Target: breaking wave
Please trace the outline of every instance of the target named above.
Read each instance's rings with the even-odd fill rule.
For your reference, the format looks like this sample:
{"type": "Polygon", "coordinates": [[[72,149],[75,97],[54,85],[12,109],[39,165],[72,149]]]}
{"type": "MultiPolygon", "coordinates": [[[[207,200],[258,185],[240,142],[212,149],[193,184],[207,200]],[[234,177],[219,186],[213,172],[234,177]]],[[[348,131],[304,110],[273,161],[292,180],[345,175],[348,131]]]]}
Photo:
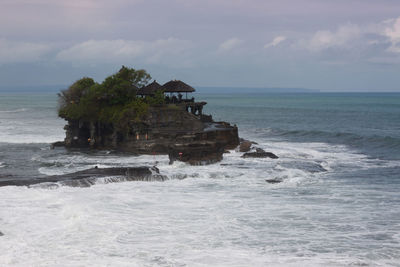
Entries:
{"type": "Polygon", "coordinates": [[[260,136],[269,138],[274,137],[286,140],[304,142],[304,141],[321,142],[335,144],[341,144],[346,145],[351,148],[358,149],[364,153],[385,158],[400,159],[400,137],[372,135],[368,136],[353,133],[343,132],[333,132],[313,130],[291,130],[271,129],[261,130],[265,133],[260,136]]]}
{"type": "Polygon", "coordinates": [[[5,110],[0,110],[0,113],[19,113],[29,111],[29,109],[25,108],[18,108],[20,109],[5,110]]]}

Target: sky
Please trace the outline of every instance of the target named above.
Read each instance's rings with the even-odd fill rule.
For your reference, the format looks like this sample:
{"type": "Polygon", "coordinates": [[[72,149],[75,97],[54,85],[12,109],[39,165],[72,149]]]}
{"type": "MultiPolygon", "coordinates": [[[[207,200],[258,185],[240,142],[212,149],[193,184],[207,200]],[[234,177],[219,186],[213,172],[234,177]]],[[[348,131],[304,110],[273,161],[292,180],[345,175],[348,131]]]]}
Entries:
{"type": "Polygon", "coordinates": [[[100,82],[107,76],[116,72],[123,65],[137,69],[146,69],[160,84],[172,79],[180,79],[194,86],[307,88],[325,91],[400,91],[400,0],[395,0],[0,0],[0,87],[69,85],[81,77],[91,77],[100,82]]]}

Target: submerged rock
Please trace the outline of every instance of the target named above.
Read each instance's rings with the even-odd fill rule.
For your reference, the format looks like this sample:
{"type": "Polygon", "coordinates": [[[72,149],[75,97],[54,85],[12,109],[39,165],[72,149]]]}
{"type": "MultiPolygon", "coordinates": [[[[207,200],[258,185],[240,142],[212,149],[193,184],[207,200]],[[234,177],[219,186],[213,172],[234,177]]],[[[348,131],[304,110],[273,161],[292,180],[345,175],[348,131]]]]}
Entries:
{"type": "Polygon", "coordinates": [[[158,169],[155,167],[121,167],[117,168],[94,168],[67,174],[33,178],[21,177],[12,177],[12,179],[0,181],[0,186],[30,186],[45,183],[60,183],[63,185],[78,187],[85,187],[93,185],[101,178],[105,178],[104,183],[127,181],[164,181],[168,179],[166,176],[160,174],[158,169]]]}
{"type": "Polygon", "coordinates": [[[53,149],[57,147],[63,147],[65,146],[65,142],[63,141],[58,141],[51,144],[51,149],[53,149]]]}
{"type": "Polygon", "coordinates": [[[218,162],[222,160],[224,151],[224,147],[218,143],[212,142],[195,142],[197,143],[185,144],[176,144],[170,147],[168,156],[169,154],[170,164],[171,164],[176,160],[186,162],[192,165],[205,165],[212,164],[218,162]]]}
{"type": "Polygon", "coordinates": [[[266,179],[265,181],[271,184],[275,184],[283,182],[281,181],[283,180],[276,178],[272,179],[266,179]]]}
{"type": "Polygon", "coordinates": [[[270,158],[275,159],[279,158],[278,156],[271,152],[266,152],[262,149],[257,148],[256,152],[252,152],[244,153],[242,157],[245,158],[270,158]]]}
{"type": "Polygon", "coordinates": [[[239,152],[246,152],[250,151],[252,144],[253,143],[247,140],[243,140],[240,144],[239,148],[239,152]]]}

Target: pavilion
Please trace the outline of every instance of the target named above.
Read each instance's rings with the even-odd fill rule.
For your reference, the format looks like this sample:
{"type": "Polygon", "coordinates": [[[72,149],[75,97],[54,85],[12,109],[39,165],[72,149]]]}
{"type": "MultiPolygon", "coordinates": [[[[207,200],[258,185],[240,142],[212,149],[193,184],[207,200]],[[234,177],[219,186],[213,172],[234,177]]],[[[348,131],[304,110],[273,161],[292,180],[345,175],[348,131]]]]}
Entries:
{"type": "Polygon", "coordinates": [[[187,84],[179,80],[171,80],[163,85],[164,93],[170,93],[170,95],[171,97],[173,93],[178,93],[178,95],[182,95],[182,93],[186,93],[186,101],[187,99],[187,93],[190,93],[195,92],[195,89],[187,84]]]}
{"type": "Polygon", "coordinates": [[[163,86],[162,86],[154,80],[153,82],[142,88],[138,89],[137,94],[138,95],[143,96],[141,97],[148,96],[154,96],[156,92],[157,91],[159,90],[164,91],[164,90],[163,86]]]}

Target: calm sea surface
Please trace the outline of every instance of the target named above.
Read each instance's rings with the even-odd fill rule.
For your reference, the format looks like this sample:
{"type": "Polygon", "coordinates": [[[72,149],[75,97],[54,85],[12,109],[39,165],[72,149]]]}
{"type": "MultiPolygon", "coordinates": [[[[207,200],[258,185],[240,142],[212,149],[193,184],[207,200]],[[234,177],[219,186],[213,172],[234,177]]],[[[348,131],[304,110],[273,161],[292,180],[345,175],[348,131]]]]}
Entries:
{"type": "Polygon", "coordinates": [[[32,187],[0,187],[0,230],[4,235],[0,237],[0,266],[400,266],[400,94],[335,93],[222,95],[198,94],[196,99],[208,101],[205,112],[212,114],[215,120],[229,121],[239,127],[241,137],[257,142],[259,147],[278,155],[279,159],[245,159],[236,151],[224,155],[224,161],[211,165],[194,167],[178,162],[168,166],[168,156],[135,156],[107,151],[83,152],[49,148],[49,143],[63,139],[65,122],[57,117],[57,96],[53,93],[10,94],[0,93],[0,179],[10,175],[29,177],[69,173],[97,166],[101,167],[154,165],[156,161],[161,172],[171,178],[165,182],[132,182],[110,183],[104,178],[90,188],[69,187],[58,184],[32,187]],[[283,183],[269,184],[265,179],[280,179],[283,183]]]}

